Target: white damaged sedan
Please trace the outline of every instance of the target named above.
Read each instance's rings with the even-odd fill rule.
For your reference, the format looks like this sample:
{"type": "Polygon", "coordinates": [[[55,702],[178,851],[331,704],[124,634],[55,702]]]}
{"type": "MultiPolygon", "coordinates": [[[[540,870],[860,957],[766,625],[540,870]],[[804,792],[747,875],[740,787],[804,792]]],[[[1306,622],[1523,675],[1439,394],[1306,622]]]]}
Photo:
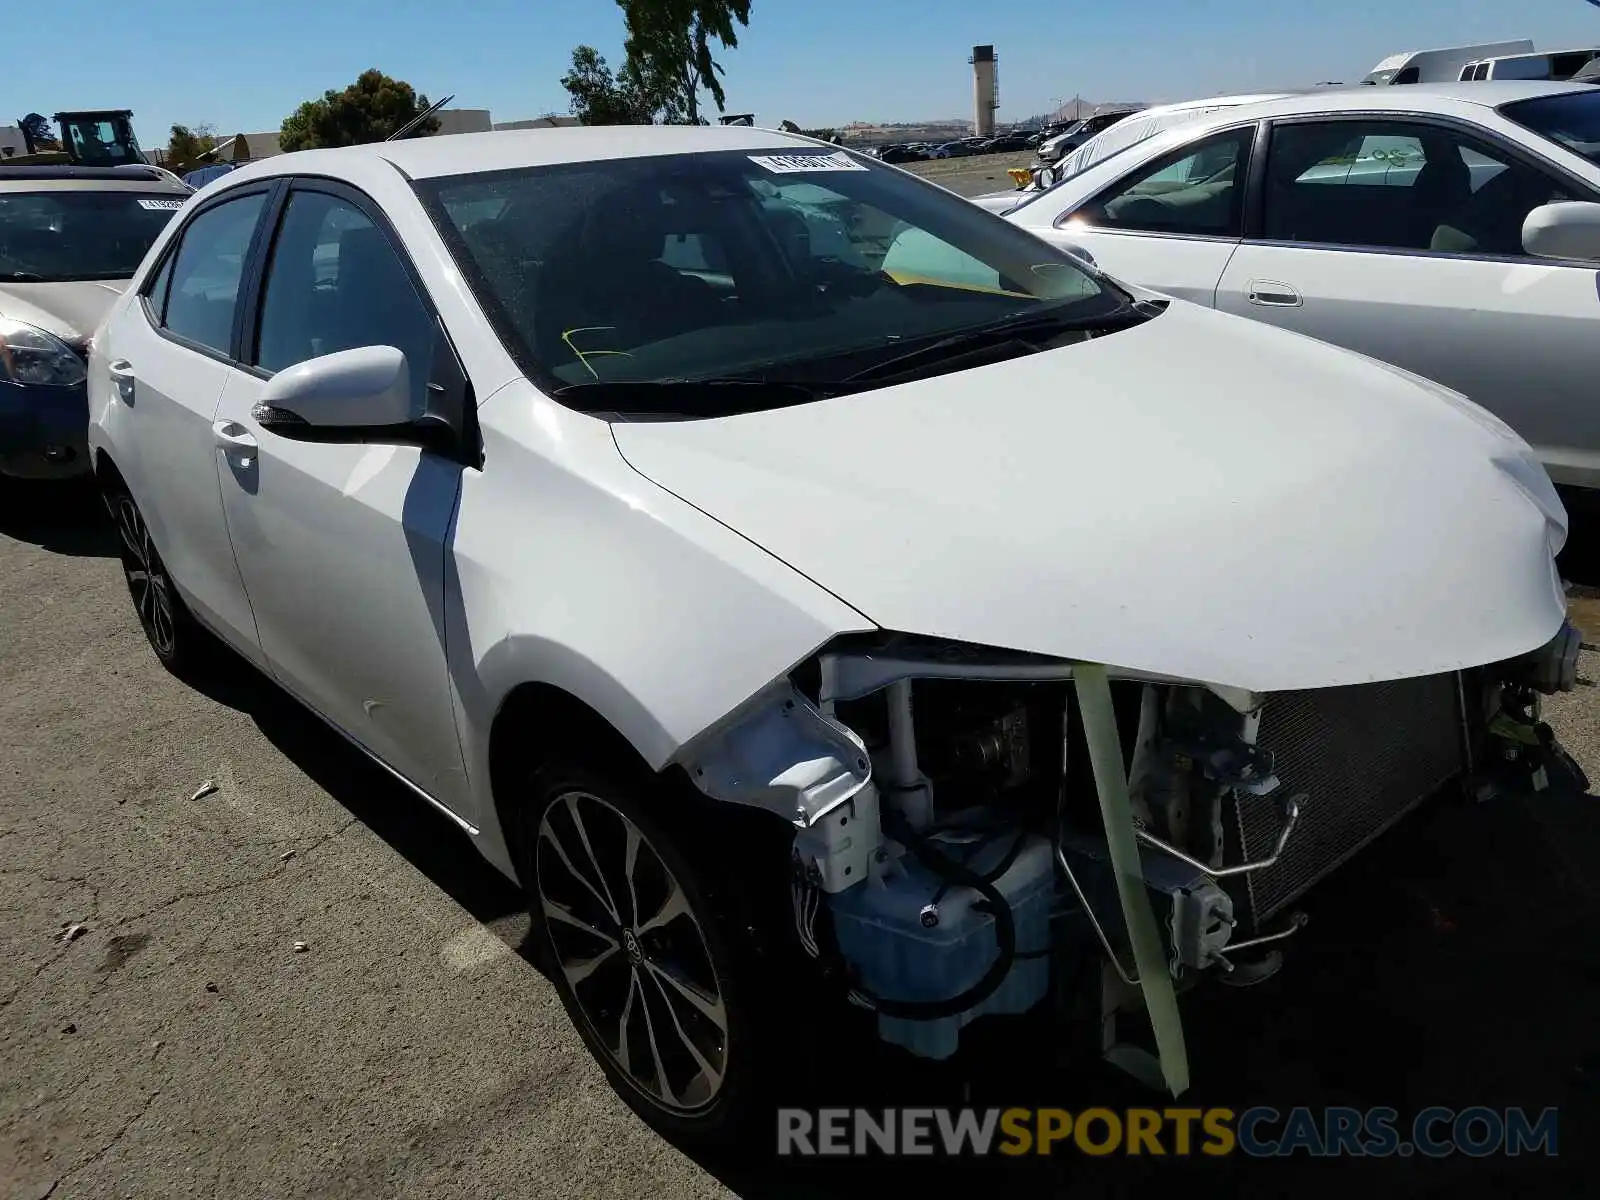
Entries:
{"type": "Polygon", "coordinates": [[[1577,646],[1554,565],[1567,517],[1527,444],[1470,402],[1403,372],[1305,338],[1120,285],[968,202],[870,159],[777,132],[721,127],[500,132],[285,155],[235,171],[189,201],[93,338],[90,441],[138,616],[159,658],[180,673],[245,661],[268,675],[451,819],[530,896],[535,942],[581,1035],[625,1099],[658,1128],[688,1139],[729,1136],[793,1067],[782,1020],[804,1003],[854,1001],[886,1040],[931,1059],[951,1056],[972,1019],[1025,1012],[1088,978],[1106,1010],[1147,1013],[1150,1035],[1107,1052],[1175,1093],[1188,1084],[1179,996],[1204,978],[1263,979],[1278,968],[1323,878],[1418,805],[1455,787],[1522,794],[1581,781],[1538,717],[1539,694],[1571,686],[1577,646]]]}

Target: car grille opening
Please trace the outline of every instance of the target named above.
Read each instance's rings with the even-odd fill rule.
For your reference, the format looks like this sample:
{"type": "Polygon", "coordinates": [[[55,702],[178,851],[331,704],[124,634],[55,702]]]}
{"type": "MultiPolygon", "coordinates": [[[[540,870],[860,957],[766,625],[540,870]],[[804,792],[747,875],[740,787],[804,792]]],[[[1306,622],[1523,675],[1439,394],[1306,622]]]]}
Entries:
{"type": "Polygon", "coordinates": [[[1282,858],[1272,866],[1244,876],[1251,924],[1260,927],[1467,768],[1457,675],[1449,674],[1397,681],[1275,694],[1267,698],[1257,742],[1273,752],[1281,788],[1268,798],[1246,796],[1232,807],[1235,832],[1247,860],[1269,857],[1282,821],[1276,798],[1305,793],[1308,797],[1282,858]]]}

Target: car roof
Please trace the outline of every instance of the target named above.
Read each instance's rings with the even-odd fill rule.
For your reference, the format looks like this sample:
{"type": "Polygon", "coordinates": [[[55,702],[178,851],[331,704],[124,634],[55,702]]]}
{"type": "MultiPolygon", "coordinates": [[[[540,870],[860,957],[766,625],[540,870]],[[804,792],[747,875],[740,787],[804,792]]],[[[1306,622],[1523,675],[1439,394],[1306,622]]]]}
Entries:
{"type": "Polygon", "coordinates": [[[785,151],[825,149],[836,153],[840,147],[766,128],[719,126],[607,126],[512,130],[435,136],[341,148],[303,151],[275,156],[229,174],[229,182],[316,170],[337,170],[341,164],[372,158],[386,161],[414,180],[470,173],[483,173],[532,166],[719,151],[785,151]]]}
{"type": "Polygon", "coordinates": [[[1361,85],[1324,89],[1292,95],[1250,106],[1250,111],[1266,117],[1278,112],[1308,113],[1375,110],[1423,113],[1448,110],[1453,103],[1493,108],[1519,101],[1555,95],[1584,92],[1589,89],[1565,81],[1507,80],[1503,81],[1446,82],[1377,87],[1361,85]]]}
{"type": "Polygon", "coordinates": [[[1361,85],[1285,94],[1272,99],[1233,105],[1157,133],[1143,142],[1164,147],[1204,135],[1210,131],[1248,121],[1279,117],[1348,113],[1454,113],[1460,116],[1463,107],[1494,109],[1509,103],[1549,96],[1591,93],[1594,87],[1581,83],[1538,81],[1481,81],[1374,87],[1361,85]]]}
{"type": "Polygon", "coordinates": [[[69,164],[22,163],[0,160],[0,178],[57,179],[132,179],[165,180],[162,169],[148,164],[128,164],[108,166],[89,166],[69,164]]]}
{"type": "Polygon", "coordinates": [[[0,193],[11,191],[100,191],[141,192],[186,195],[191,194],[188,187],[167,177],[156,168],[104,168],[61,166],[0,166],[0,193]]]}

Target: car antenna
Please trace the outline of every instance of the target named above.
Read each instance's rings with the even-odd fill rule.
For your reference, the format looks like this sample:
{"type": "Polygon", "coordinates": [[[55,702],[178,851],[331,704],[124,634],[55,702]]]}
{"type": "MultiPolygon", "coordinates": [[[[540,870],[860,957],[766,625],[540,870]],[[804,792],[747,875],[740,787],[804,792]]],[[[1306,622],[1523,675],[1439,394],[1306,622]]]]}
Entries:
{"type": "Polygon", "coordinates": [[[427,108],[403,124],[388,136],[384,141],[404,140],[437,111],[454,99],[453,94],[445,97],[427,108]]]}

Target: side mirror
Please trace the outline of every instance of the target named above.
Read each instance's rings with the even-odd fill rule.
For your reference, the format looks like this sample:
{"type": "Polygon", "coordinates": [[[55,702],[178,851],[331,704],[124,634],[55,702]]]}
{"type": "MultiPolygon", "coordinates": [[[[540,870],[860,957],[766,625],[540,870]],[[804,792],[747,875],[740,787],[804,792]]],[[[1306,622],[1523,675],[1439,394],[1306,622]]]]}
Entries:
{"type": "Polygon", "coordinates": [[[419,414],[412,410],[409,366],[403,352],[392,346],[367,346],[314,358],[279,371],[266,385],[251,415],[262,428],[282,435],[314,437],[313,431],[370,431],[407,425],[419,414]]]}
{"type": "Polygon", "coordinates": [[[1537,257],[1586,260],[1600,260],[1600,203],[1572,201],[1548,204],[1535,209],[1525,219],[1522,234],[1524,250],[1537,257]]]}

